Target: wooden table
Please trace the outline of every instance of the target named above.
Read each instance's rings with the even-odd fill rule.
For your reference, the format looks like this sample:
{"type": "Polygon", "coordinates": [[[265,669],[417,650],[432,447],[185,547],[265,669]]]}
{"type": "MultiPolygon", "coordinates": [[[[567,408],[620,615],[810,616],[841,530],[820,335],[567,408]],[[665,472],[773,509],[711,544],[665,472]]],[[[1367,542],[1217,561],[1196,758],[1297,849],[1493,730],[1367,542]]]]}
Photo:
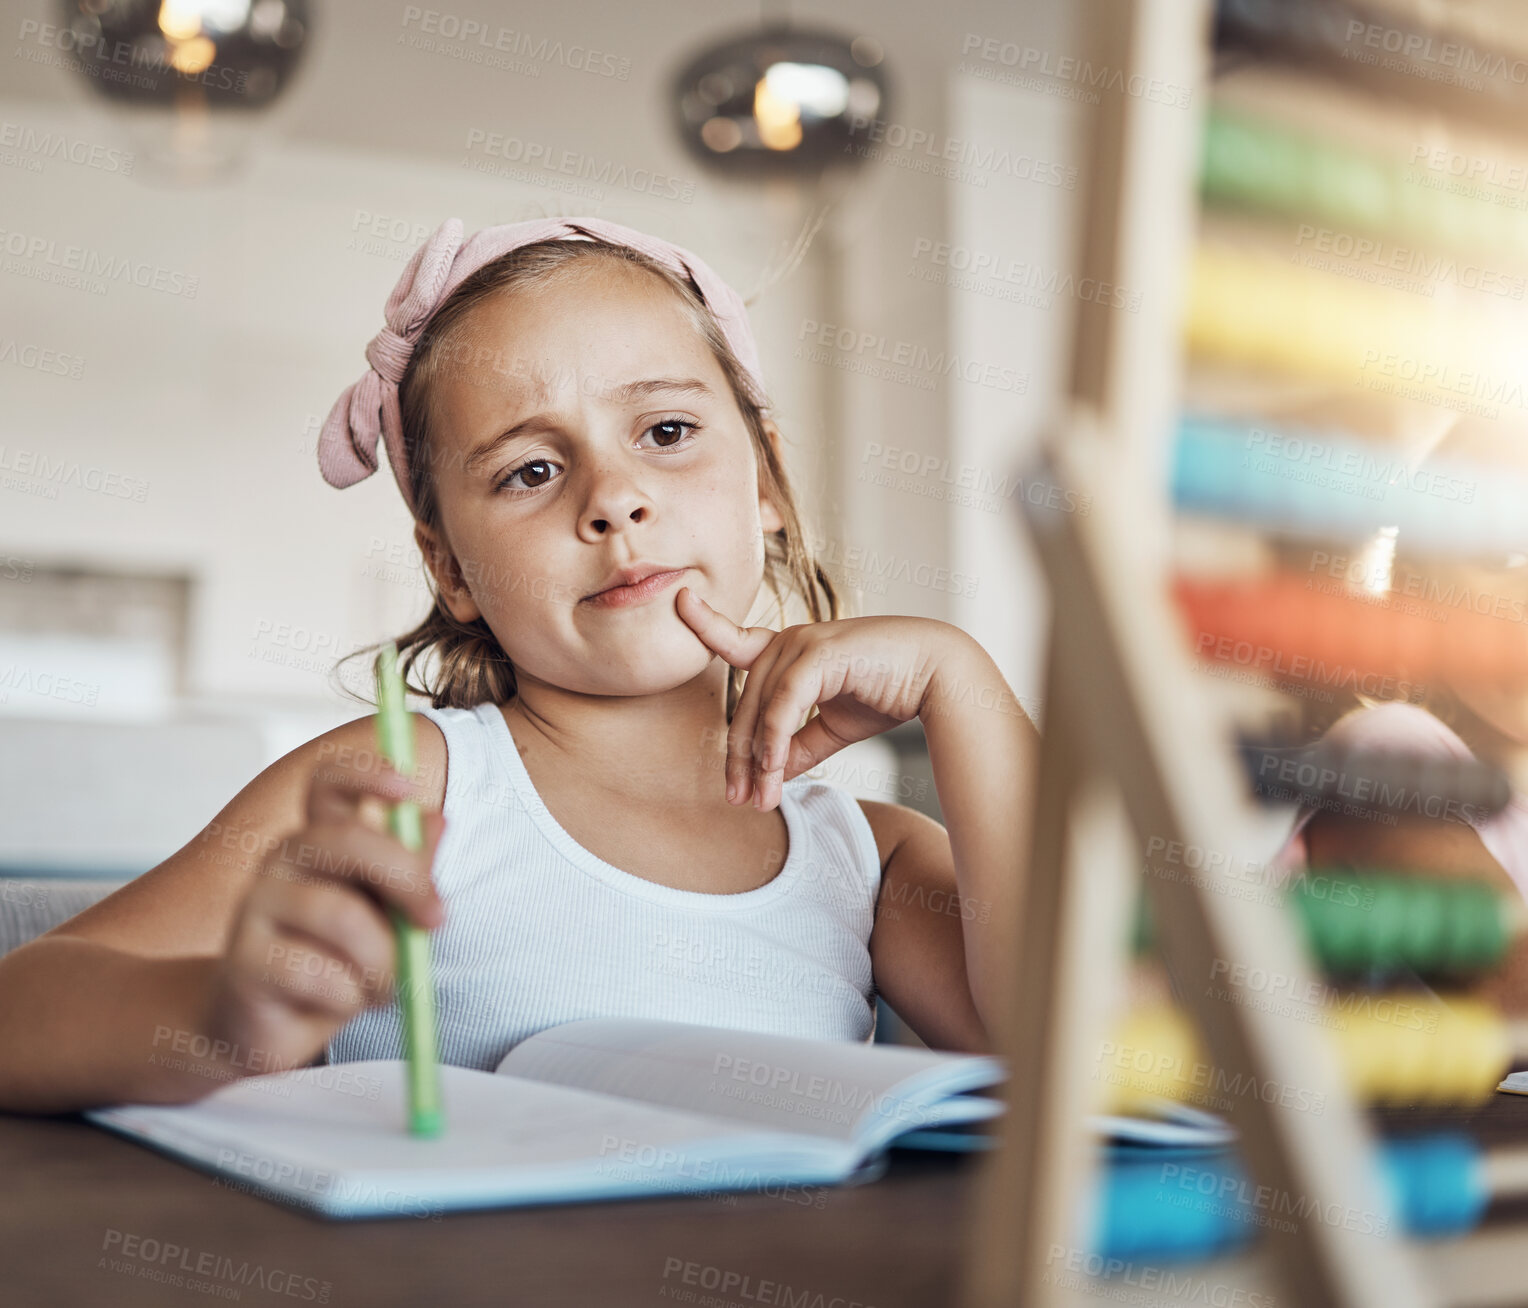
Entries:
{"type": "MultiPolygon", "coordinates": [[[[0,1264],[6,1308],[54,1305],[123,1308],[219,1302],[470,1308],[474,1305],[600,1308],[688,1303],[704,1308],[955,1308],[977,1156],[895,1152],[886,1176],[868,1185],[789,1192],[673,1198],[355,1222],[331,1222],[228,1187],[217,1179],[73,1117],[0,1116],[0,1264]]],[[[1474,1236],[1422,1247],[1421,1263],[1452,1305],[1528,1305],[1528,1208],[1520,1204],[1498,1212],[1474,1236]]],[[[1100,1282],[1066,1276],[1078,1305],[1204,1303],[1288,1305],[1265,1261],[1256,1255],[1167,1270],[1136,1267],[1128,1278],[1100,1282]]],[[[1528,1099],[1500,1096],[1469,1113],[1387,1115],[1394,1129],[1462,1125],[1489,1146],[1528,1141],[1528,1099]]]]}
{"type": "Polygon", "coordinates": [[[124,1308],[215,1303],[435,1308],[525,1304],[555,1308],[617,1308],[678,1303],[813,1308],[889,1308],[952,1304],[961,1249],[962,1217],[976,1158],[896,1151],[885,1177],[863,1186],[620,1202],[368,1221],[331,1222],[222,1185],[216,1178],[72,1117],[37,1118],[0,1114],[0,1269],[0,1304],[124,1308]]]}

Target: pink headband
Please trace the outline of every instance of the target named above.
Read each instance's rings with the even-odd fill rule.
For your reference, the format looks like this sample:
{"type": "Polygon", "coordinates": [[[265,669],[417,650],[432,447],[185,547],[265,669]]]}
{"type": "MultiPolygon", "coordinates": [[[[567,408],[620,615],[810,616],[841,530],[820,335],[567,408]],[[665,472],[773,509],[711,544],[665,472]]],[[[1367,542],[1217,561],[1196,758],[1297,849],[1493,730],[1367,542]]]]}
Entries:
{"type": "Polygon", "coordinates": [[[381,436],[397,483],[411,512],[414,508],[403,444],[398,388],[415,347],[428,322],[453,291],[474,271],[511,250],[542,241],[586,238],[632,248],[693,281],[733,351],[762,396],[764,391],[758,353],[741,297],[694,254],[668,242],[610,222],[588,218],[547,219],[483,228],[463,244],[463,223],[447,219],[412,256],[384,307],[385,325],[365,348],[369,370],[341,394],[325,421],[318,442],[318,462],[324,480],[341,489],[369,477],[378,467],[377,444],[381,436]]]}

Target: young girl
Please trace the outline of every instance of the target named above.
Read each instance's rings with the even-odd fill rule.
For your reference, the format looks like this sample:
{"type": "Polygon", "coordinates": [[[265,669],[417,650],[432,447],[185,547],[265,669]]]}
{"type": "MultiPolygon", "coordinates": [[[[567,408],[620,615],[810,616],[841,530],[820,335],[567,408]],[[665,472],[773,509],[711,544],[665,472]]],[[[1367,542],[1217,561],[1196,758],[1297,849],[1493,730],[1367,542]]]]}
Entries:
{"type": "Polygon", "coordinates": [[[1015,912],[1036,735],[989,655],[954,625],[904,617],[840,618],[831,586],[807,550],[741,299],[692,253],[615,224],[579,218],[486,228],[464,244],[460,222],[447,220],[408,263],[366,354],[371,368],[336,404],[320,439],[320,469],[338,487],[371,474],[382,438],[433,584],[433,610],[399,645],[432,706],[415,717],[419,775],[407,782],[377,759],[374,717],[352,721],[299,748],[258,776],[186,848],[77,917],[0,960],[0,1108],[58,1112],[111,1101],[190,1101],[233,1078],[311,1063],[401,1055],[388,905],[433,930],[442,1059],[491,1069],[516,1042],[552,1024],[597,1015],[651,1016],[838,1040],[869,1039],[877,990],[931,1047],[986,1050],[1006,972],[997,942],[1015,912]],[[923,721],[947,829],[910,809],[867,801],[799,775],[838,750],[916,716],[923,721]],[[411,796],[430,809],[427,849],[412,855],[385,831],[384,802],[411,796]],[[746,624],[763,587],[795,592],[813,621],[776,630],[746,624]]]}

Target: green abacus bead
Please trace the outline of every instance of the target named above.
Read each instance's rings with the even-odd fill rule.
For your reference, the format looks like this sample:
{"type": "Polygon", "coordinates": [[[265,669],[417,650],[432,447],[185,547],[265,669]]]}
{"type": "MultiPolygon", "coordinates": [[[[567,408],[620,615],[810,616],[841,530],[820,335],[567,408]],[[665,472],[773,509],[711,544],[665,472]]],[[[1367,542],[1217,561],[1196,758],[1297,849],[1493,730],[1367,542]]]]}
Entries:
{"type": "Polygon", "coordinates": [[[1136,908],[1132,930],[1132,949],[1137,956],[1150,952],[1154,944],[1154,930],[1149,899],[1142,893],[1137,895],[1136,908]]]}
{"type": "Polygon", "coordinates": [[[1451,926],[1451,965],[1461,969],[1493,967],[1502,961],[1510,945],[1511,931],[1507,916],[1505,898],[1488,885],[1476,882],[1459,883],[1451,926]]]}
{"type": "MultiPolygon", "coordinates": [[[[1409,968],[1425,975],[1455,975],[1487,970],[1502,961],[1512,939],[1505,898],[1489,884],[1473,880],[1448,880],[1382,873],[1354,875],[1326,872],[1319,868],[1306,870],[1291,886],[1288,899],[1315,959],[1332,974],[1392,973],[1409,968]]],[[[1133,923],[1132,946],[1138,955],[1151,951],[1155,937],[1148,898],[1139,896],[1133,923]]]]}
{"type": "Polygon", "coordinates": [[[1313,953],[1330,970],[1343,973],[1362,971],[1367,967],[1372,945],[1371,927],[1363,911],[1362,888],[1352,879],[1318,872],[1304,875],[1295,883],[1292,899],[1313,953]]]}
{"type": "Polygon", "coordinates": [[[1458,896],[1449,894],[1446,886],[1439,882],[1418,880],[1407,883],[1395,877],[1394,884],[1405,889],[1403,937],[1395,966],[1409,966],[1422,973],[1453,970],[1457,964],[1449,948],[1452,923],[1457,919],[1458,896]]]}
{"type": "Polygon", "coordinates": [[[1370,904],[1368,956],[1364,963],[1370,971],[1391,972],[1403,967],[1414,957],[1426,956],[1428,944],[1425,933],[1416,930],[1417,919],[1412,910],[1415,900],[1408,887],[1392,877],[1374,877],[1355,882],[1370,904]]]}
{"type": "Polygon", "coordinates": [[[1318,874],[1301,877],[1292,897],[1313,952],[1327,969],[1337,973],[1392,972],[1408,967],[1424,974],[1453,973],[1487,969],[1501,960],[1511,937],[1503,898],[1490,886],[1480,882],[1429,879],[1383,874],[1351,876],[1318,874]]]}

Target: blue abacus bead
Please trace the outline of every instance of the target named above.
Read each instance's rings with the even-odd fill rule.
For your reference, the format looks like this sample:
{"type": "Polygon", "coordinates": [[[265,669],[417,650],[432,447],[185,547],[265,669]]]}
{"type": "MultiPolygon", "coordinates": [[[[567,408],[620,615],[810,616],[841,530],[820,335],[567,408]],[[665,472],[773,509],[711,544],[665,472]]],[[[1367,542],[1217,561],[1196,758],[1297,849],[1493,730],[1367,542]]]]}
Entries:
{"type": "Polygon", "coordinates": [[[1234,443],[1216,425],[1188,416],[1181,421],[1172,456],[1172,495],[1180,508],[1208,512],[1236,511],[1245,508],[1238,496],[1246,484],[1240,468],[1241,456],[1234,443]]]}
{"type": "Polygon", "coordinates": [[[1245,1190],[1244,1173],[1232,1160],[1217,1160],[1195,1165],[1195,1185],[1178,1185],[1181,1169],[1160,1158],[1116,1161],[1100,1169],[1100,1183],[1093,1214],[1092,1251],[1104,1260],[1148,1259],[1154,1262],[1206,1259],[1245,1242],[1256,1229],[1240,1196],[1245,1190]]]}
{"type": "Polygon", "coordinates": [[[1520,551],[1528,537],[1521,513],[1525,478],[1467,460],[1452,460],[1428,470],[1426,481],[1410,480],[1392,467],[1392,456],[1381,448],[1340,431],[1294,425],[1280,428],[1278,434],[1300,443],[1331,476],[1305,481],[1289,474],[1301,471],[1299,460],[1274,461],[1273,469],[1263,467],[1268,433],[1246,421],[1187,414],[1180,419],[1172,456],[1172,498],[1178,510],[1230,519],[1248,526],[1329,539],[1364,539],[1384,525],[1395,526],[1410,550],[1454,556],[1520,551]],[[1384,491],[1379,501],[1353,492],[1359,481],[1384,491]],[[1468,506],[1468,518],[1460,517],[1462,506],[1468,506]]]}
{"type": "Polygon", "coordinates": [[[1408,1232],[1418,1235],[1443,1236],[1470,1230],[1479,1222],[1490,1198],[1482,1154],[1469,1136],[1458,1133],[1444,1133],[1422,1137],[1387,1141],[1382,1148],[1383,1171],[1395,1211],[1408,1232]]]}
{"type": "MultiPolygon", "coordinates": [[[[1158,1262],[1203,1260],[1244,1244],[1257,1230],[1243,1169],[1231,1158],[1195,1161],[1191,1178],[1176,1161],[1158,1157],[1112,1161],[1102,1171],[1093,1209],[1091,1251],[1106,1264],[1142,1260],[1158,1262]]],[[[1458,1132],[1382,1142],[1381,1173],[1392,1211],[1403,1230],[1413,1235],[1443,1237],[1475,1228],[1490,1201],[1483,1156],[1471,1138],[1458,1132]]]]}

